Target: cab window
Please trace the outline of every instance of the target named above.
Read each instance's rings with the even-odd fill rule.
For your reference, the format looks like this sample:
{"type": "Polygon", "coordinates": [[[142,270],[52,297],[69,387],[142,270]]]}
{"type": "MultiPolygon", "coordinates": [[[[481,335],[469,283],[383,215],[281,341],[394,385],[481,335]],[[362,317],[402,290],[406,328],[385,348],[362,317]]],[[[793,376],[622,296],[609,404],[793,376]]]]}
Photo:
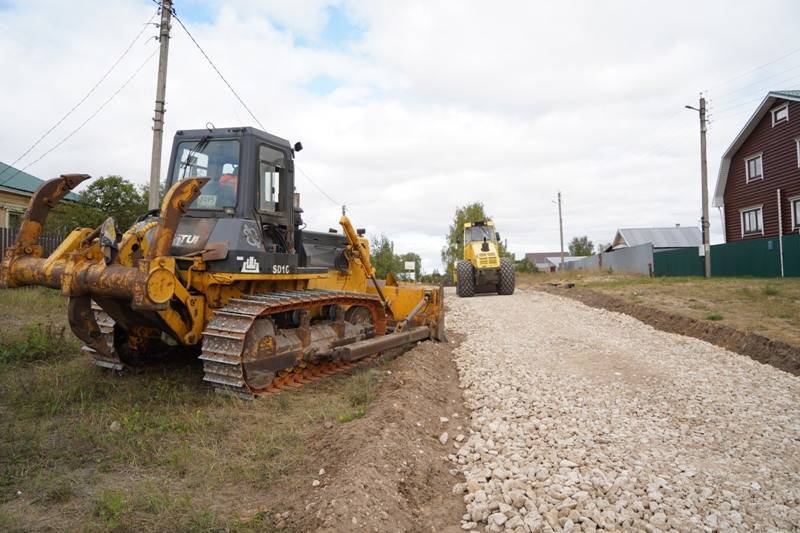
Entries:
{"type": "Polygon", "coordinates": [[[172,184],[187,178],[200,177],[210,178],[208,182],[202,188],[200,194],[191,205],[191,209],[203,209],[220,210],[226,207],[235,207],[237,203],[239,160],[239,142],[235,140],[214,140],[203,139],[195,141],[187,141],[179,144],[176,152],[172,184]]]}
{"type": "Polygon", "coordinates": [[[267,212],[277,212],[281,211],[285,208],[281,203],[282,174],[285,169],[284,160],[284,153],[263,144],[259,149],[259,210],[267,212]]]}

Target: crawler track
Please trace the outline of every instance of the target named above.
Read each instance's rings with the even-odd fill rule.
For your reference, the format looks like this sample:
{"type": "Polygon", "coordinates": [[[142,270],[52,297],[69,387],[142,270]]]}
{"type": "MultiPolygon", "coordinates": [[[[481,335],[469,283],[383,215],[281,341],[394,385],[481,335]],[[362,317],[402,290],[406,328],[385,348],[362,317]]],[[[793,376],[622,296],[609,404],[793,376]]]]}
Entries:
{"type": "Polygon", "coordinates": [[[244,363],[247,335],[257,318],[273,316],[291,311],[307,310],[327,305],[364,306],[372,311],[372,325],[377,336],[386,332],[386,318],[380,300],[375,296],[363,293],[321,290],[305,290],[246,296],[230,300],[227,305],[215,312],[214,316],[203,333],[203,349],[200,357],[204,365],[204,380],[212,384],[218,391],[231,393],[248,398],[264,394],[274,393],[287,388],[296,388],[315,379],[347,370],[355,365],[324,356],[319,360],[302,361],[282,370],[265,386],[254,386],[248,378],[244,363]]]}

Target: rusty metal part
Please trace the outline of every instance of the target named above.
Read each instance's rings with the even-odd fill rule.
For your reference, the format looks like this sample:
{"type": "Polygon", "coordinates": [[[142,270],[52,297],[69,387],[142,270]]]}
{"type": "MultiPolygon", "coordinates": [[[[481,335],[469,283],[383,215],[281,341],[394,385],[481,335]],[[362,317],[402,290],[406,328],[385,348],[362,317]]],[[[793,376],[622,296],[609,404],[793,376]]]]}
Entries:
{"type": "MultiPolygon", "coordinates": [[[[82,181],[89,179],[90,175],[80,174],[67,174],[47,181],[33,194],[22,222],[15,244],[7,250],[0,266],[0,285],[8,287],[14,287],[27,284],[16,279],[14,275],[15,264],[18,260],[26,257],[41,258],[43,254],[43,249],[39,243],[45,220],[52,208],[56,206],[61,199],[82,181]]],[[[40,260],[37,270],[44,266],[44,260],[40,260]]]]}
{"type": "Polygon", "coordinates": [[[147,260],[152,260],[157,257],[169,255],[170,250],[180,219],[190,205],[199,194],[201,189],[209,179],[193,177],[176,183],[165,195],[160,212],[158,227],[147,255],[147,260]]]}
{"type": "Polygon", "coordinates": [[[295,368],[326,363],[335,363],[341,346],[360,341],[372,335],[384,336],[387,326],[385,313],[381,302],[376,296],[363,293],[322,290],[302,290],[254,295],[231,299],[225,307],[216,311],[203,335],[203,349],[200,358],[204,363],[204,380],[213,384],[216,388],[246,396],[268,393],[276,380],[280,380],[287,370],[295,368]],[[367,309],[370,314],[369,325],[358,325],[345,321],[345,313],[336,309],[334,320],[322,320],[315,324],[310,324],[311,312],[325,306],[355,306],[367,309]],[[296,327],[280,327],[280,323],[292,319],[296,320],[296,327]]]}
{"type": "Polygon", "coordinates": [[[91,299],[87,296],[73,296],[69,298],[68,311],[68,320],[73,333],[95,351],[102,356],[110,356],[113,348],[108,345],[106,338],[95,320],[95,316],[91,308],[91,299]]]}
{"type": "Polygon", "coordinates": [[[97,351],[91,346],[85,345],[82,349],[92,355],[94,364],[97,366],[119,371],[122,371],[125,367],[125,363],[121,360],[114,347],[114,320],[98,305],[93,300],[90,307],[95,320],[102,334],[103,340],[109,349],[107,353],[101,353],[97,351]]]}
{"type": "Polygon", "coordinates": [[[341,361],[350,362],[358,360],[375,353],[395,348],[428,338],[432,335],[429,326],[415,326],[401,332],[397,332],[360,341],[336,349],[341,361]]]}

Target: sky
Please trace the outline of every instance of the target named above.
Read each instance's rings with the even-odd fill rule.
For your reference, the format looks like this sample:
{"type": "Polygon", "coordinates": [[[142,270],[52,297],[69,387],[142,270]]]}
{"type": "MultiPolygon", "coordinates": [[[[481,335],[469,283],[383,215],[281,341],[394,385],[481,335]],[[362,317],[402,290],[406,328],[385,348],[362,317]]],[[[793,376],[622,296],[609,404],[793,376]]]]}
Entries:
{"type": "MultiPolygon", "coordinates": [[[[800,3],[791,0],[642,2],[638,1],[475,1],[175,0],[177,14],[268,132],[304,145],[297,158],[296,184],[309,228],[323,230],[336,225],[344,203],[355,225],[394,240],[396,252],[420,253],[425,271],[441,270],[440,251],[457,206],[482,201],[515,255],[559,249],[557,193],[563,194],[565,240],[584,234],[597,244],[610,242],[617,228],[700,224],[699,116],[683,105],[696,105],[701,90],[709,97],[711,120],[708,133],[709,195],[713,194],[721,155],[769,90],[800,89],[800,3]]],[[[43,178],[76,171],[98,177],[116,173],[140,184],[148,181],[157,62],[156,6],[152,0],[24,0],[0,0],[0,68],[3,90],[0,99],[0,161],[11,164],[95,85],[144,27],[142,35],[119,64],[77,109],[15,166],[43,178]]],[[[165,146],[179,129],[257,125],[176,23],[170,40],[165,146]]],[[[711,207],[712,242],[722,242],[719,212],[711,207]]],[[[167,169],[169,150],[165,148],[162,167],[167,169]]]]}

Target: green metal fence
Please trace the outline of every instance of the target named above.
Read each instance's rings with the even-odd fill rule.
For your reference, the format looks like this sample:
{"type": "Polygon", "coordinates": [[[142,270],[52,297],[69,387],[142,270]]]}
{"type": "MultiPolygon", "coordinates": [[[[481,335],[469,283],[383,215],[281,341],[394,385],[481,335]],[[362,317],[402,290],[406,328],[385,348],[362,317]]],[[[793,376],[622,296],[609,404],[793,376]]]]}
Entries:
{"type": "MultiPolygon", "coordinates": [[[[711,246],[711,258],[712,276],[736,276],[777,277],[781,276],[780,253],[780,245],[778,237],[748,240],[711,246]]],[[[655,276],[703,276],[703,260],[695,247],[654,253],[654,271],[655,276]]],[[[788,277],[800,277],[800,235],[792,234],[783,237],[784,275],[788,277]]]]}

